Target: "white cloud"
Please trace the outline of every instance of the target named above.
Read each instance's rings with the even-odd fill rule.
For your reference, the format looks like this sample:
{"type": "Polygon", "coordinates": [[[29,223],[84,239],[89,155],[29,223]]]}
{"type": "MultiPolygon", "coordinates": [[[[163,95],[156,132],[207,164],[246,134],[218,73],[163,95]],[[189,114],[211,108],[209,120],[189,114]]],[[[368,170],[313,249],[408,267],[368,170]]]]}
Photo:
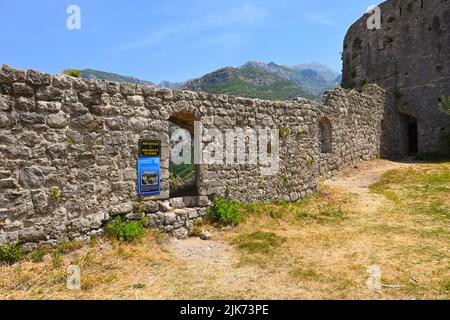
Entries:
{"type": "Polygon", "coordinates": [[[337,16],[333,13],[310,13],[304,16],[305,21],[310,22],[315,24],[319,24],[325,26],[335,26],[337,25],[336,20],[337,16]]]}
{"type": "MultiPolygon", "coordinates": [[[[262,7],[259,7],[249,3],[245,3],[238,7],[234,7],[225,11],[206,14],[200,19],[163,28],[157,31],[147,34],[140,38],[129,42],[123,43],[116,47],[114,51],[117,52],[150,47],[164,41],[173,40],[194,36],[208,30],[218,28],[247,28],[258,25],[269,16],[269,11],[262,7]]],[[[226,32],[218,35],[218,39],[224,39],[230,36],[230,33],[226,32]]]]}

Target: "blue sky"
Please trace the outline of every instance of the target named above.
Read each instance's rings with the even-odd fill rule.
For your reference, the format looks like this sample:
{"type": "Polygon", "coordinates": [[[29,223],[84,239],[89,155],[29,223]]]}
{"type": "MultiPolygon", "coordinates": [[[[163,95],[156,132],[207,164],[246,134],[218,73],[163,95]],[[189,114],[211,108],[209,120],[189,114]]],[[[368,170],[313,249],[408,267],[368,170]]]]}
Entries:
{"type": "Polygon", "coordinates": [[[368,7],[380,1],[369,0],[243,0],[121,0],[41,0],[37,1],[21,0],[0,0],[0,29],[2,33],[0,51],[0,64],[5,63],[20,69],[34,69],[45,72],[56,73],[68,68],[91,68],[128,75],[155,82],[163,80],[180,81],[191,79],[225,66],[239,66],[250,60],[283,64],[296,64],[317,61],[327,64],[337,71],[341,70],[340,54],[343,38],[349,26],[365,13],[368,7]],[[66,29],[67,7],[74,4],[81,8],[81,30],[70,30],[66,29]]]}

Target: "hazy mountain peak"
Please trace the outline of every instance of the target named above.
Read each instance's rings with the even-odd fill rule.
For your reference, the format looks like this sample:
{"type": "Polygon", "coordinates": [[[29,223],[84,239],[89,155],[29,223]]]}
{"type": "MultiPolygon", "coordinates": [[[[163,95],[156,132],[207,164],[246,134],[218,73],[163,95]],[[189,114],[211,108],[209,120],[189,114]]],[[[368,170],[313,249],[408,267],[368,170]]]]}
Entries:
{"type": "MultiPolygon", "coordinates": [[[[289,100],[296,97],[302,97],[313,99],[339,84],[341,78],[340,74],[323,64],[316,62],[292,66],[288,65],[280,65],[274,62],[267,63],[256,61],[250,61],[239,67],[225,67],[209,73],[202,77],[185,82],[178,82],[162,81],[157,87],[176,89],[183,89],[213,93],[220,93],[246,97],[273,100],[289,100]]],[[[103,80],[153,85],[153,83],[132,77],[90,69],[85,69],[80,71],[83,78],[99,79],[103,80]]]]}
{"type": "Polygon", "coordinates": [[[152,82],[148,81],[141,80],[137,78],[134,77],[121,75],[113,73],[107,72],[91,69],[82,69],[84,70],[80,70],[81,76],[82,78],[102,80],[113,81],[118,82],[131,83],[149,85],[154,85],[152,82]]]}

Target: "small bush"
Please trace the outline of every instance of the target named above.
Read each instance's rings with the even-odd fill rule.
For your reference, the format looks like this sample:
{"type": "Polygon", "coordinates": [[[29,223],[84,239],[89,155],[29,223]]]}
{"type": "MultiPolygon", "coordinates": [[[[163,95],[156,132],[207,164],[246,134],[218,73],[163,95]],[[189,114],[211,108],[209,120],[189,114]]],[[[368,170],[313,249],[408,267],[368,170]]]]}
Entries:
{"type": "Polygon", "coordinates": [[[23,259],[24,255],[23,251],[21,247],[17,245],[6,245],[1,247],[0,248],[0,263],[5,263],[9,265],[11,265],[23,259]]]}
{"type": "Polygon", "coordinates": [[[283,140],[284,140],[291,134],[291,130],[289,129],[284,128],[280,128],[279,131],[279,137],[283,140]]]}
{"type": "Polygon", "coordinates": [[[115,220],[109,223],[106,227],[106,234],[111,237],[117,240],[122,241],[131,242],[137,239],[143,238],[145,234],[145,226],[147,223],[146,218],[142,218],[140,221],[130,222],[124,222],[121,216],[115,218],[115,220]]]}
{"type": "Polygon", "coordinates": [[[213,201],[213,205],[209,208],[207,212],[209,217],[212,221],[217,222],[223,225],[238,225],[241,221],[241,216],[236,203],[232,201],[228,201],[223,199],[219,197],[215,197],[213,201]]]}
{"type": "Polygon", "coordinates": [[[79,78],[81,77],[81,71],[79,70],[67,70],[63,72],[64,74],[72,77],[79,78]]]}
{"type": "Polygon", "coordinates": [[[444,113],[450,115],[450,97],[448,97],[442,96],[439,100],[439,110],[444,113]]]}
{"type": "Polygon", "coordinates": [[[50,191],[50,196],[51,200],[55,202],[59,202],[61,199],[61,190],[57,187],[52,187],[50,191]]]}

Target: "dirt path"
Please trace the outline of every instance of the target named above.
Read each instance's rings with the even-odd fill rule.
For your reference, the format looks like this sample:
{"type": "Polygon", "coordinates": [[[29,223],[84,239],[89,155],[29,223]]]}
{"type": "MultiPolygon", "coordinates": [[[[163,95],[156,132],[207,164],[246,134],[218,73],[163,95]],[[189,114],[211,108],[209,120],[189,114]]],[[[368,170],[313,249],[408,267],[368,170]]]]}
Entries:
{"type": "Polygon", "coordinates": [[[337,176],[325,182],[325,184],[344,192],[358,194],[367,194],[369,191],[369,186],[378,181],[382,176],[382,175],[388,171],[407,167],[414,164],[408,163],[402,163],[383,160],[376,160],[374,161],[364,162],[350,168],[344,170],[337,176]]]}
{"type": "Polygon", "coordinates": [[[385,200],[385,198],[381,195],[370,193],[369,187],[378,181],[388,171],[407,167],[413,165],[409,163],[402,163],[383,160],[376,160],[372,161],[364,162],[344,170],[337,176],[324,182],[325,185],[330,187],[339,192],[350,194],[356,196],[356,202],[354,207],[358,208],[359,212],[370,214],[374,214],[379,211],[380,207],[385,200]]]}
{"type": "Polygon", "coordinates": [[[230,247],[227,243],[216,241],[205,241],[198,238],[191,238],[184,240],[173,239],[167,244],[167,248],[179,258],[189,260],[194,260],[198,262],[214,264],[229,264],[231,261],[230,247]]]}

